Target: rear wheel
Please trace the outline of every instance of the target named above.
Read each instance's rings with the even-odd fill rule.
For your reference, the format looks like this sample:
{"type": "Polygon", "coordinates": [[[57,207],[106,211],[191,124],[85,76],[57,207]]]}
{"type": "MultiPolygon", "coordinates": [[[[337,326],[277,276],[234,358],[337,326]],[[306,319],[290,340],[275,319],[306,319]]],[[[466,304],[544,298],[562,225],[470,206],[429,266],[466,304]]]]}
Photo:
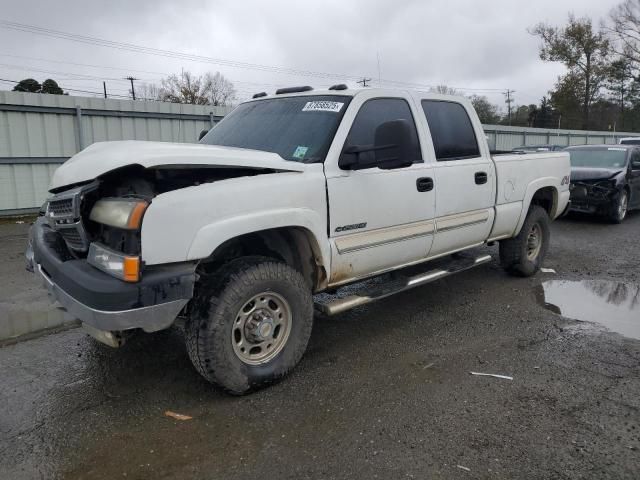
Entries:
{"type": "Polygon", "coordinates": [[[612,206],[609,215],[610,222],[618,224],[623,222],[626,217],[628,209],[628,192],[623,189],[618,195],[612,206]]]}
{"type": "Polygon", "coordinates": [[[526,277],[533,275],[540,269],[548,248],[550,237],[549,218],[546,211],[542,207],[535,205],[530,208],[520,233],[515,237],[500,242],[500,263],[509,274],[526,277]]]}
{"type": "Polygon", "coordinates": [[[185,326],[188,353],[197,371],[209,381],[221,386],[233,394],[243,394],[279,380],[297,365],[305,350],[311,333],[313,317],[313,305],[311,293],[301,274],[284,263],[264,257],[245,257],[233,261],[223,267],[212,284],[208,286],[202,285],[197,292],[193,308],[185,326]]]}

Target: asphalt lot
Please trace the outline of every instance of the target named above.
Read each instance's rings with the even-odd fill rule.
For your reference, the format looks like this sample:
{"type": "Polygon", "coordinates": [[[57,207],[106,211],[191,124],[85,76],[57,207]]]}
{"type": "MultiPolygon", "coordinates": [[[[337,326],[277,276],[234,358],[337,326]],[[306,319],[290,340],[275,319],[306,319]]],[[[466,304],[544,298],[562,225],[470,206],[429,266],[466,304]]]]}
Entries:
{"type": "MultiPolygon", "coordinates": [[[[640,212],[618,226],[583,218],[562,220],[553,224],[552,247],[545,266],[557,270],[524,280],[505,276],[497,262],[329,319],[317,319],[308,352],[292,375],[279,384],[246,397],[231,398],[202,380],[189,363],[179,328],[135,338],[118,351],[98,344],[76,328],[0,348],[0,478],[93,478],[322,479],[481,478],[610,479],[637,478],[640,470],[640,340],[624,337],[594,324],[567,319],[542,306],[539,293],[543,280],[611,280],[631,287],[640,284],[640,212]],[[470,371],[511,375],[513,380],[472,376],[470,371]],[[191,416],[191,420],[181,421],[163,416],[166,409],[191,416]]],[[[4,249],[26,232],[24,225],[13,239],[2,239],[4,249]]],[[[16,289],[34,289],[28,276],[16,289]]],[[[10,257],[8,271],[21,259],[10,257]]],[[[497,246],[485,249],[497,257],[497,246]]]]}

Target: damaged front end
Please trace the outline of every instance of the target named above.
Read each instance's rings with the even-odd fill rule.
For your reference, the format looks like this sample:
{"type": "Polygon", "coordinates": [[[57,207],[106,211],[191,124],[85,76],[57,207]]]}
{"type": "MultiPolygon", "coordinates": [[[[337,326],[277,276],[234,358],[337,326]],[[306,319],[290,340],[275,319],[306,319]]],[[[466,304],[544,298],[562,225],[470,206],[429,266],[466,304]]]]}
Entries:
{"type": "Polygon", "coordinates": [[[31,228],[26,256],[27,267],[39,275],[50,294],[72,315],[82,321],[87,331],[98,340],[113,347],[123,345],[127,330],[138,329],[150,332],[168,328],[193,296],[196,262],[191,261],[159,265],[144,265],[141,249],[141,227],[145,211],[157,195],[170,191],[239,176],[257,174],[261,171],[236,168],[169,167],[148,169],[133,165],[107,173],[92,181],[55,189],[44,207],[44,211],[31,228]]]}
{"type": "Polygon", "coordinates": [[[581,212],[593,214],[608,214],[617,202],[625,184],[625,171],[620,169],[584,168],[573,168],[571,178],[571,210],[581,212]]]}
{"type": "Polygon", "coordinates": [[[580,181],[572,184],[571,193],[571,210],[594,214],[599,213],[603,213],[614,204],[620,191],[615,180],[606,179],[608,180],[580,181]]]}

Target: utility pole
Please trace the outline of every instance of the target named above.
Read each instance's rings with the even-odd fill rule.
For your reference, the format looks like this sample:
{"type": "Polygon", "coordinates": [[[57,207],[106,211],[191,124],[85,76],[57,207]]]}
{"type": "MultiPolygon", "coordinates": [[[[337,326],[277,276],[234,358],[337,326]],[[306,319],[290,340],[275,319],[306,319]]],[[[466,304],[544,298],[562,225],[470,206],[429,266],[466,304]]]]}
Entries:
{"type": "Polygon", "coordinates": [[[363,87],[368,87],[367,82],[369,82],[373,79],[364,77],[365,78],[361,78],[363,79],[356,82],[357,83],[362,84],[363,87]]]}
{"type": "Polygon", "coordinates": [[[130,81],[131,85],[131,89],[132,95],[133,100],[136,100],[134,85],[134,80],[138,80],[138,79],[131,76],[127,76],[129,77],[125,77],[125,79],[130,81]]]}
{"type": "Polygon", "coordinates": [[[513,90],[507,89],[503,94],[506,98],[505,103],[507,104],[508,114],[508,120],[510,126],[511,124],[511,105],[513,101],[512,94],[516,92],[513,90]]]}
{"type": "Polygon", "coordinates": [[[107,99],[107,94],[106,83],[104,80],[103,82],[104,98],[107,99]]]}

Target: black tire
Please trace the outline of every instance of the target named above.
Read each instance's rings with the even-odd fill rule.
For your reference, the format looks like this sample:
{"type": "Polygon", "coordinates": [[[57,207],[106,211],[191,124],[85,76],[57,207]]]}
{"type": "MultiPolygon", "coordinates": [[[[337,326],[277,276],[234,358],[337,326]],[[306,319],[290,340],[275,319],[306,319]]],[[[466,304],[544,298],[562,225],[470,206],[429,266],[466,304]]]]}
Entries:
{"type": "Polygon", "coordinates": [[[547,212],[540,206],[534,205],[529,208],[527,216],[520,232],[516,237],[501,241],[499,249],[501,266],[510,274],[517,276],[526,277],[534,275],[541,267],[545,256],[548,250],[550,235],[549,218],[547,212]],[[529,239],[535,227],[537,229],[540,241],[539,248],[534,256],[530,256],[529,239]]]}
{"type": "MultiPolygon", "coordinates": [[[[197,371],[207,380],[222,387],[231,394],[242,395],[277,381],[284,377],[297,365],[306,349],[313,323],[313,303],[310,289],[301,274],[284,263],[265,257],[244,257],[230,262],[220,269],[211,283],[204,282],[197,288],[192,309],[185,324],[185,331],[188,354],[197,371]],[[242,310],[252,298],[260,297],[265,291],[269,295],[276,295],[283,299],[290,314],[290,327],[275,356],[259,364],[248,364],[240,356],[234,335],[239,331],[245,332],[244,328],[239,328],[240,316],[245,315],[242,310]]],[[[254,302],[254,311],[259,312],[254,302]]],[[[243,337],[242,342],[249,341],[243,337]]]]}
{"type": "Polygon", "coordinates": [[[618,224],[622,223],[626,217],[628,210],[628,203],[629,197],[628,193],[626,189],[622,189],[618,194],[615,199],[610,209],[609,213],[607,217],[611,223],[618,224]]]}

